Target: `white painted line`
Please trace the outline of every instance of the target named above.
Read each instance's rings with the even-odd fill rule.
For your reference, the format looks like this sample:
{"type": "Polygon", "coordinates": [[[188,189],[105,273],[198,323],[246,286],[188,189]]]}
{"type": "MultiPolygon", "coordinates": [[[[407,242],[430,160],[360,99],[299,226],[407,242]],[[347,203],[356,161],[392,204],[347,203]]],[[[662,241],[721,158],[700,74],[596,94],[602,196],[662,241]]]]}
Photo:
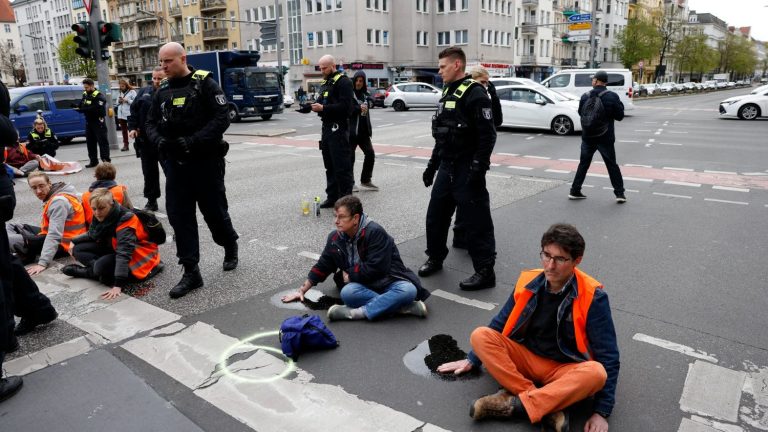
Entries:
{"type": "Polygon", "coordinates": [[[639,141],[633,140],[618,140],[618,142],[623,143],[639,143],[639,141]]]}
{"type": "Polygon", "coordinates": [[[554,181],[552,180],[542,179],[530,177],[521,177],[520,180],[524,180],[533,182],[546,183],[554,183],[554,181]]]}
{"type": "Polygon", "coordinates": [[[596,186],[588,184],[583,184],[582,187],[593,188],[596,186]]]}
{"type": "Polygon", "coordinates": [[[705,415],[732,422],[737,422],[743,386],[747,376],[746,372],[733,370],[698,360],[689,367],[680,401],[681,410],[691,413],[705,415]]]}
{"type": "Polygon", "coordinates": [[[683,144],[677,143],[672,143],[662,142],[657,143],[660,145],[675,146],[683,146],[683,144]]]}
{"type": "Polygon", "coordinates": [[[497,163],[491,163],[490,166],[493,167],[500,167],[501,165],[497,163]]]}
{"type": "Polygon", "coordinates": [[[284,251],[290,248],[286,246],[274,246],[274,250],[275,249],[279,251],[284,251]]]}
{"type": "Polygon", "coordinates": [[[515,169],[524,170],[528,171],[533,169],[532,167],[528,167],[518,166],[508,165],[510,166],[506,166],[506,168],[515,169]]]}
{"type": "Polygon", "coordinates": [[[634,132],[651,132],[651,130],[634,130],[634,132]]]}
{"type": "Polygon", "coordinates": [[[626,164],[623,166],[630,167],[638,167],[649,168],[653,168],[652,165],[634,164],[626,164]]]}
{"type": "Polygon", "coordinates": [[[605,174],[593,173],[587,173],[587,176],[592,177],[605,178],[609,178],[609,175],[605,174]]]}
{"type": "Polygon", "coordinates": [[[684,131],[669,131],[669,133],[674,134],[687,134],[690,132],[684,131]]]}
{"type": "Polygon", "coordinates": [[[676,122],[672,124],[676,125],[685,126],[689,126],[692,124],[688,123],[676,122]]]}
{"type": "Polygon", "coordinates": [[[314,260],[318,260],[320,258],[320,254],[310,252],[306,251],[303,251],[298,253],[299,257],[300,256],[314,260]]]}
{"type": "Polygon", "coordinates": [[[744,172],[746,173],[742,173],[742,175],[747,176],[768,176],[768,173],[756,172],[744,172]]]}
{"type": "Polygon", "coordinates": [[[393,154],[388,154],[385,156],[400,158],[404,158],[411,157],[408,155],[399,154],[395,153],[391,153],[393,154]]]}
{"type": "MultiPolygon", "coordinates": [[[[389,144],[390,146],[395,147],[409,148],[413,148],[414,147],[409,145],[395,144],[389,144]]],[[[385,144],[380,144],[383,145],[387,145],[385,144]]]]}
{"type": "Polygon", "coordinates": [[[168,216],[166,214],[159,212],[154,212],[155,216],[160,218],[167,219],[168,219],[168,216]]]}
{"type": "Polygon", "coordinates": [[[650,122],[647,121],[642,123],[646,124],[655,124],[658,122],[651,122],[650,122]]]}
{"type": "Polygon", "coordinates": [[[564,174],[568,174],[572,171],[564,170],[550,169],[546,169],[545,172],[556,173],[564,174]]]}
{"type": "Polygon", "coordinates": [[[745,193],[750,192],[750,189],[746,188],[739,188],[735,187],[721,186],[715,185],[711,187],[713,188],[711,189],[730,191],[740,192],[744,192],[745,193]]]}
{"type": "Polygon", "coordinates": [[[747,202],[734,201],[705,198],[704,200],[706,201],[724,203],[730,204],[745,205],[749,205],[749,203],[747,202]]]}
{"type": "Polygon", "coordinates": [[[420,119],[413,119],[405,121],[405,123],[410,123],[422,120],[420,119]]]}
{"type": "Polygon", "coordinates": [[[535,136],[529,136],[525,139],[527,140],[531,140],[535,138],[535,136]]]}
{"type": "Polygon", "coordinates": [[[692,197],[690,196],[683,195],[669,194],[665,193],[653,192],[652,194],[657,196],[661,196],[668,197],[677,198],[692,199],[692,197]]]}
{"type": "Polygon", "coordinates": [[[546,160],[550,160],[552,158],[548,157],[531,155],[525,155],[522,157],[532,159],[546,160]]]}
{"type": "Polygon", "coordinates": [[[695,170],[688,168],[669,167],[665,167],[667,166],[663,167],[662,168],[662,169],[679,171],[692,172],[695,170]]]}
{"type": "Polygon", "coordinates": [[[705,170],[702,172],[713,174],[720,174],[737,175],[737,173],[736,172],[724,171],[709,170],[705,170]]]}
{"type": "Polygon", "coordinates": [[[514,157],[519,156],[519,154],[509,153],[503,153],[499,152],[501,153],[496,153],[497,155],[508,156],[514,157]]]}
{"type": "Polygon", "coordinates": [[[294,146],[282,144],[278,144],[280,145],[277,145],[277,147],[286,148],[294,148],[294,146]]]}
{"type": "Polygon", "coordinates": [[[490,173],[486,175],[490,177],[504,178],[505,179],[509,179],[512,177],[508,175],[504,176],[506,175],[492,174],[490,173]]]}
{"type": "Polygon", "coordinates": [[[658,135],[660,135],[663,130],[664,129],[659,129],[653,134],[658,135]]]}
{"type": "Polygon", "coordinates": [[[684,345],[658,338],[640,333],[636,333],[632,338],[635,340],[657,346],[665,349],[674,351],[699,359],[708,361],[714,363],[718,363],[718,360],[714,357],[705,352],[696,350],[690,347],[684,345]]]}
{"type": "Polygon", "coordinates": [[[423,135],[419,135],[414,138],[417,139],[428,137],[430,137],[433,135],[429,134],[425,134],[423,135]]]}
{"type": "Polygon", "coordinates": [[[649,144],[650,143],[654,143],[655,141],[655,139],[648,139],[649,144]]]}
{"type": "Polygon", "coordinates": [[[580,162],[580,160],[578,159],[560,158],[559,161],[576,162],[580,162]]]}
{"type": "Polygon", "coordinates": [[[604,161],[596,160],[591,163],[593,164],[598,164],[605,165],[605,162],[604,161]]]}
{"type": "MultiPolygon", "coordinates": [[[[309,134],[307,135],[303,135],[291,137],[294,139],[320,139],[322,135],[318,134],[309,134]]],[[[271,144],[261,144],[264,145],[273,145],[271,144]]]]}
{"type": "Polygon", "coordinates": [[[409,165],[403,164],[394,163],[388,162],[383,162],[384,165],[395,166],[402,167],[406,167],[409,165]]]}
{"type": "Polygon", "coordinates": [[[666,180],[665,179],[664,184],[681,186],[694,187],[701,187],[701,184],[699,183],[682,182],[678,181],[666,180]]]}
{"type": "Polygon", "coordinates": [[[425,160],[429,160],[430,158],[431,157],[421,156],[413,156],[410,158],[414,159],[425,160]]]}
{"type": "Polygon", "coordinates": [[[395,124],[393,123],[388,123],[390,124],[385,124],[376,126],[376,128],[383,128],[387,127],[392,126],[395,124]]]}
{"type": "Polygon", "coordinates": [[[623,177],[624,180],[635,181],[650,183],[653,182],[653,179],[644,178],[628,177],[623,177]]]}

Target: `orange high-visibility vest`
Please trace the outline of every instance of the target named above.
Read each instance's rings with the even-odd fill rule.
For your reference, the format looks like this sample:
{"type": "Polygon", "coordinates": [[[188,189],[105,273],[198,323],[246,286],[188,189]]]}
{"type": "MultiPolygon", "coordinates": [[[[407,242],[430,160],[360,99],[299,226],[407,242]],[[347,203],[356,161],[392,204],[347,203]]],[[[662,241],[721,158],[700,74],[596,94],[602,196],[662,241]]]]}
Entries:
{"type": "MultiPolygon", "coordinates": [[[[82,202],[85,214],[86,221],[89,226],[92,223],[93,217],[93,211],[90,202],[91,191],[85,191],[82,196],[82,202]]],[[[109,189],[113,196],[114,201],[124,207],[124,199],[126,192],[127,188],[122,185],[116,185],[109,189]]]]}
{"type": "Polygon", "coordinates": [[[50,221],[47,212],[50,205],[54,198],[58,196],[63,196],[68,200],[73,209],[73,213],[72,217],[66,220],[62,237],[60,244],[63,249],[71,253],[73,245],[70,240],[79,235],[83,234],[87,231],[86,227],[84,211],[79,198],[71,194],[60,192],[51,197],[45,204],[43,209],[41,229],[39,234],[47,235],[50,221]]]}
{"type": "MultiPolygon", "coordinates": [[[[573,323],[577,349],[581,355],[588,359],[592,357],[589,351],[589,343],[587,338],[586,327],[589,309],[593,300],[595,289],[602,289],[603,285],[587,274],[575,267],[574,272],[576,277],[577,295],[572,305],[573,323]]],[[[532,297],[534,293],[525,287],[542,273],[544,269],[533,269],[521,272],[515,288],[514,294],[515,305],[503,329],[502,334],[508,337],[519,323],[520,316],[532,297]]]]}
{"type": "MultiPolygon", "coordinates": [[[[160,263],[160,257],[157,244],[153,243],[149,241],[149,236],[139,218],[134,214],[131,218],[116,227],[116,234],[124,229],[133,229],[137,239],[136,247],[129,262],[129,267],[133,276],[140,280],[146,278],[151,271],[160,263]]],[[[117,238],[113,237],[112,242],[113,249],[117,250],[117,238]]]]}
{"type": "MultiPolygon", "coordinates": [[[[28,150],[24,144],[19,144],[21,151],[25,156],[25,157],[29,158],[29,154],[28,150]]],[[[4,160],[7,160],[8,156],[8,149],[6,146],[4,149],[4,160]]]]}

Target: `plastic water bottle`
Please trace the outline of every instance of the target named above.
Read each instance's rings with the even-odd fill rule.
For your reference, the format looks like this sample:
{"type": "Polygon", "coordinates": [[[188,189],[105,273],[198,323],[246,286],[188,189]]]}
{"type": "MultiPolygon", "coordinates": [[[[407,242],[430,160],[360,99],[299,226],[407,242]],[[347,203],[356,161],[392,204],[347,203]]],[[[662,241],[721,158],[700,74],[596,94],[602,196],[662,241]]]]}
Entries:
{"type": "Polygon", "coordinates": [[[321,215],[320,209],[321,201],[320,197],[318,196],[317,195],[314,199],[313,204],[313,211],[316,217],[320,217],[321,215]]]}
{"type": "Polygon", "coordinates": [[[302,197],[301,201],[301,205],[302,215],[307,217],[310,213],[310,204],[309,200],[306,195],[305,193],[302,197]]]}

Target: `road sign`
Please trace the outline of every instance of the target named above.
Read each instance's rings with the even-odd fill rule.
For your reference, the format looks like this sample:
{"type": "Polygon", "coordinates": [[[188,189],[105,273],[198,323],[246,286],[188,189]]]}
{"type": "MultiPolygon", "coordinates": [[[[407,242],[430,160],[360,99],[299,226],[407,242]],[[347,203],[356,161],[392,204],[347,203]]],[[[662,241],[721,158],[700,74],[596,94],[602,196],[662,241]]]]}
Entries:
{"type": "Polygon", "coordinates": [[[92,0],[84,0],[85,7],[89,16],[90,16],[91,6],[92,0]]]}
{"type": "Polygon", "coordinates": [[[579,23],[571,24],[568,26],[569,32],[581,30],[590,30],[591,28],[591,23],[589,22],[581,22],[583,23],[579,23]]]}
{"type": "Polygon", "coordinates": [[[568,17],[568,22],[575,23],[587,22],[591,21],[591,14],[575,14],[577,15],[572,15],[568,17]]]}
{"type": "Polygon", "coordinates": [[[590,34],[590,30],[578,30],[576,31],[569,31],[567,34],[570,36],[589,36],[590,34]]]}
{"type": "Polygon", "coordinates": [[[642,60],[638,62],[638,66],[641,70],[644,66],[644,63],[642,60]]]}
{"type": "MultiPolygon", "coordinates": [[[[567,39],[570,42],[582,42],[591,40],[589,35],[581,35],[573,36],[569,35],[567,39]]],[[[598,37],[596,37],[597,41],[601,39],[598,37]]]]}

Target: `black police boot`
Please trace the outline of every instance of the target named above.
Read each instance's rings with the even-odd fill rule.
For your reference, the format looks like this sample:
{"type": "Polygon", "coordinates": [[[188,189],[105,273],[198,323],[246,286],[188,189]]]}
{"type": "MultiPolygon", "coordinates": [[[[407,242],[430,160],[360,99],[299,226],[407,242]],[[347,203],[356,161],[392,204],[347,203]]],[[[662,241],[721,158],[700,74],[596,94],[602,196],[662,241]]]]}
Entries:
{"type": "Polygon", "coordinates": [[[223,271],[230,271],[236,269],[238,264],[238,246],[237,242],[233,242],[233,243],[225,247],[225,253],[223,265],[223,271]]]}
{"type": "Polygon", "coordinates": [[[92,168],[97,166],[99,162],[97,161],[99,160],[92,160],[88,163],[90,164],[85,165],[85,168],[92,168]]]}
{"type": "Polygon", "coordinates": [[[144,208],[144,210],[155,212],[158,211],[158,206],[157,199],[153,198],[149,198],[151,199],[148,199],[146,204],[144,208]]]}
{"type": "Polygon", "coordinates": [[[62,273],[68,276],[76,278],[86,278],[93,279],[93,268],[90,266],[83,266],[76,264],[71,264],[65,266],[61,269],[62,273]]]}
{"type": "Polygon", "coordinates": [[[0,379],[0,402],[4,401],[8,399],[17,393],[21,388],[23,384],[22,378],[18,376],[13,376],[0,379]]]}
{"type": "Polygon", "coordinates": [[[426,262],[420,267],[418,271],[418,275],[424,277],[430,276],[443,268],[443,264],[441,260],[431,259],[433,258],[428,258],[426,262]]]}
{"type": "Polygon", "coordinates": [[[203,286],[203,280],[197,265],[193,269],[189,270],[186,269],[179,283],[171,289],[169,293],[170,297],[176,299],[184,296],[191,291],[203,286]]]}
{"type": "Polygon", "coordinates": [[[460,282],[460,289],[470,291],[480,290],[490,288],[494,288],[496,280],[494,271],[492,267],[486,267],[479,270],[474,274],[468,278],[460,282]]]}
{"type": "Polygon", "coordinates": [[[17,336],[22,336],[31,332],[39,325],[47,324],[55,320],[58,316],[57,311],[51,306],[49,309],[33,317],[22,317],[20,321],[14,329],[14,334],[17,336]]]}
{"type": "Polygon", "coordinates": [[[321,203],[320,206],[321,209],[333,208],[336,202],[329,199],[327,199],[321,203]]]}

